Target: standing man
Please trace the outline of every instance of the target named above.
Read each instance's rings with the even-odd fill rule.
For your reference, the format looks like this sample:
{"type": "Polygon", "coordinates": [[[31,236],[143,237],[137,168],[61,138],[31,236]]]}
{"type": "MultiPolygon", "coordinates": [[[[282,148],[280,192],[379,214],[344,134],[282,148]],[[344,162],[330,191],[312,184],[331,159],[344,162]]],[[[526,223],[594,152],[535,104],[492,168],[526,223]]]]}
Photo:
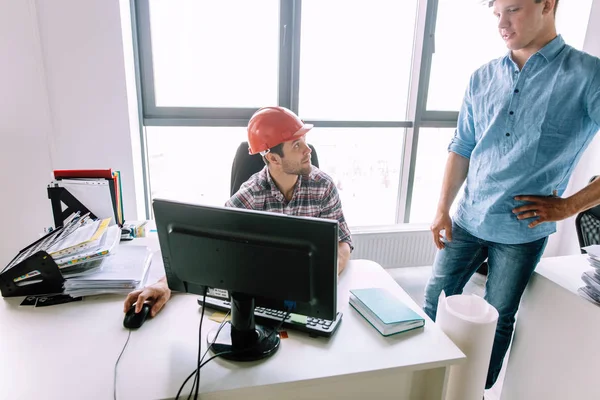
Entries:
{"type": "Polygon", "coordinates": [[[451,142],[437,212],[431,228],[433,239],[438,249],[431,277],[425,291],[425,311],[433,320],[436,316],[438,297],[443,289],[447,295],[460,294],[469,279],[487,257],[489,266],[485,299],[500,312],[486,383],[487,390],[495,383],[511,339],[516,312],[523,292],[545,248],[548,236],[556,231],[556,223],[600,203],[600,179],[567,198],[561,198],[571,174],[582,154],[600,128],[600,59],[577,50],[566,44],[561,36],[556,34],[555,15],[558,0],[496,0],[491,3],[498,22],[498,29],[509,50],[506,55],[479,68],[471,77],[459,116],[456,132],[451,142]],[[465,191],[451,220],[449,209],[466,178],[465,191]]]}

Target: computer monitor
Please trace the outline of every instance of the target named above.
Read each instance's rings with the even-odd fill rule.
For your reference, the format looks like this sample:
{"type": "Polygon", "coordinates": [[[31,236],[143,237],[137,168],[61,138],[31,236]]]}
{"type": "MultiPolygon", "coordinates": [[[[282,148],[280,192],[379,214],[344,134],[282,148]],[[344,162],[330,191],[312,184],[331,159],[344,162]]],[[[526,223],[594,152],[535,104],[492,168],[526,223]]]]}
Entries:
{"type": "Polygon", "coordinates": [[[275,213],[223,207],[190,204],[166,200],[154,199],[153,207],[168,285],[172,290],[202,295],[210,288],[227,290],[231,297],[231,320],[212,346],[211,351],[224,354],[226,358],[236,360],[256,360],[273,354],[280,345],[279,334],[254,323],[254,306],[289,311],[312,317],[332,320],[336,317],[338,221],[318,218],[291,216],[275,213]]]}

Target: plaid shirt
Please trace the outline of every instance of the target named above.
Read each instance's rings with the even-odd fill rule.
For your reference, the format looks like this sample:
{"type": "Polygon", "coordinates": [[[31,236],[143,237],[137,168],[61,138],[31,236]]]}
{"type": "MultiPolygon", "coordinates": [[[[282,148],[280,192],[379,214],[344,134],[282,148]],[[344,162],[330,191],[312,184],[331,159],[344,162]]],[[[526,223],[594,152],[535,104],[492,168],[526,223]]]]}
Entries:
{"type": "Polygon", "coordinates": [[[226,207],[245,208],[260,211],[265,211],[295,216],[303,216],[339,220],[339,241],[348,243],[351,249],[353,249],[350,231],[344,217],[341,203],[337,189],[331,178],[326,174],[313,166],[310,174],[306,176],[301,175],[297,181],[291,201],[287,202],[284,196],[274,183],[268,171],[268,167],[266,165],[261,171],[251,176],[225,204],[226,207]]]}

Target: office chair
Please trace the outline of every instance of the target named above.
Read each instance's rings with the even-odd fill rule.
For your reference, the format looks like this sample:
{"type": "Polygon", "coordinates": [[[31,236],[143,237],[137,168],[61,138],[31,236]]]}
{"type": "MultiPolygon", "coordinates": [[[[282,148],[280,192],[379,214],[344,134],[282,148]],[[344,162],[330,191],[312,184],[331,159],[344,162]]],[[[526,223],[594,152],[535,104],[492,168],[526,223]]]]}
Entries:
{"type": "MultiPolygon", "coordinates": [[[[599,205],[582,212],[577,215],[575,222],[578,238],[580,248],[583,247],[596,244],[600,244],[600,205],[599,205]]],[[[596,176],[590,180],[590,183],[598,177],[596,176]]],[[[586,252],[581,249],[582,254],[586,252]]]]}
{"type": "MultiPolygon", "coordinates": [[[[248,152],[248,142],[244,141],[239,146],[236,152],[232,165],[230,185],[230,195],[233,196],[239,189],[242,184],[246,181],[255,173],[260,171],[265,165],[265,164],[260,154],[250,155],[248,152]]],[[[312,151],[311,156],[311,161],[312,165],[318,168],[319,164],[317,154],[315,148],[310,143],[309,145],[312,151]]]]}

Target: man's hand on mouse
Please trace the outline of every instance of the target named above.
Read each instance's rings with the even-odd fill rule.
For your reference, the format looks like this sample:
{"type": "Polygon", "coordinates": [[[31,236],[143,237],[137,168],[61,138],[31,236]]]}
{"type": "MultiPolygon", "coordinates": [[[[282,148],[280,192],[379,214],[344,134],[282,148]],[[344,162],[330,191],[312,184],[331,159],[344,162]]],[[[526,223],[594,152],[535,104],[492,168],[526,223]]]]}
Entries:
{"type": "Polygon", "coordinates": [[[124,312],[127,312],[132,305],[136,302],[135,312],[138,313],[140,312],[145,301],[146,302],[151,305],[150,317],[154,317],[160,311],[166,302],[170,299],[171,291],[169,288],[165,276],[154,284],[143,289],[134,291],[128,294],[124,304],[124,312]]]}

